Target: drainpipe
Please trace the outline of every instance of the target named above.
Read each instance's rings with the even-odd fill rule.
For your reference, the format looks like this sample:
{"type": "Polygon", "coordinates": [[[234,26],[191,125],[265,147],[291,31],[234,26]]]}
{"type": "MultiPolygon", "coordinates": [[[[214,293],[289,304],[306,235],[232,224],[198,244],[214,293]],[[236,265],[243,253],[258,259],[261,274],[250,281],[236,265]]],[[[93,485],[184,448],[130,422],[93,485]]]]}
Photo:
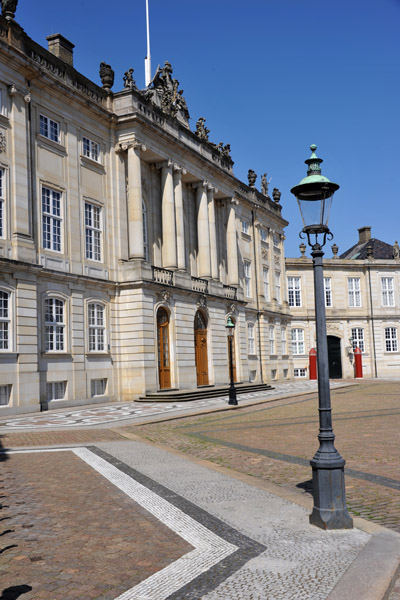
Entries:
{"type": "Polygon", "coordinates": [[[257,257],[256,236],[255,221],[256,209],[252,209],[252,218],[253,240],[253,246],[255,269],[255,282],[256,300],[257,312],[258,346],[258,351],[260,366],[260,371],[261,383],[264,383],[264,378],[262,360],[261,333],[261,324],[260,319],[261,315],[259,299],[258,284],[258,266],[257,257]]]}
{"type": "Polygon", "coordinates": [[[374,360],[375,378],[379,377],[378,376],[377,370],[376,349],[376,345],[374,327],[374,317],[372,297],[371,278],[370,268],[370,264],[368,264],[368,273],[369,289],[370,311],[371,314],[372,332],[373,350],[374,360]]]}

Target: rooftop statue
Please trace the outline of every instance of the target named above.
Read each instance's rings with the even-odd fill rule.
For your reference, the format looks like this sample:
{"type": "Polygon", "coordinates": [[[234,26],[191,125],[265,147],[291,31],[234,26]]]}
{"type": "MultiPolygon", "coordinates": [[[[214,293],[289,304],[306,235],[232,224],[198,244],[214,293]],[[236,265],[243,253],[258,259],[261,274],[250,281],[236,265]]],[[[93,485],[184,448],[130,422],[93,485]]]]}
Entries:
{"type": "Polygon", "coordinates": [[[1,4],[2,14],[7,20],[11,20],[14,19],[17,6],[18,2],[18,0],[1,0],[1,4]]]}
{"type": "Polygon", "coordinates": [[[274,188],[272,194],[272,196],[275,202],[278,203],[280,202],[281,194],[280,190],[278,188],[274,188]]]}
{"type": "Polygon", "coordinates": [[[206,119],[203,117],[199,117],[198,121],[196,123],[196,129],[195,133],[200,140],[204,140],[208,141],[209,139],[208,135],[210,131],[205,125],[205,123],[206,119]]]}
{"type": "Polygon", "coordinates": [[[400,248],[398,243],[397,240],[396,240],[393,246],[393,258],[395,259],[399,259],[400,257],[400,248]]]}
{"type": "Polygon", "coordinates": [[[254,170],[250,169],[248,171],[248,183],[250,187],[254,188],[257,177],[257,175],[254,170]]]}
{"type": "Polygon", "coordinates": [[[135,81],[133,78],[133,74],[134,70],[135,69],[131,68],[126,72],[125,73],[123,78],[124,84],[124,88],[127,89],[135,89],[136,91],[137,87],[135,81]]]}
{"type": "Polygon", "coordinates": [[[160,107],[165,114],[176,117],[180,111],[187,122],[190,117],[185,98],[183,96],[183,90],[179,90],[179,81],[172,78],[173,69],[169,61],[166,60],[163,68],[158,67],[155,75],[150,85],[144,93],[145,97],[160,107]]]}
{"type": "Polygon", "coordinates": [[[105,62],[101,62],[100,65],[100,69],[99,73],[102,84],[103,89],[107,91],[109,91],[113,85],[114,83],[114,72],[110,65],[106,64],[105,62]]]}
{"type": "Polygon", "coordinates": [[[268,196],[268,188],[269,184],[267,178],[267,173],[264,173],[261,177],[261,193],[266,196],[268,196]]]}

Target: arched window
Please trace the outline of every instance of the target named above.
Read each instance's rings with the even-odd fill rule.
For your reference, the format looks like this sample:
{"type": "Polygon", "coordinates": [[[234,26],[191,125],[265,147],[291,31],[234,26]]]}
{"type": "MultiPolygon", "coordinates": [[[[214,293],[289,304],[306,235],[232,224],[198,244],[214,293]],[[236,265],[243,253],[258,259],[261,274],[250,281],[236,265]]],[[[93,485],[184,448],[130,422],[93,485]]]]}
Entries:
{"type": "Polygon", "coordinates": [[[89,337],[89,352],[105,352],[105,325],[104,306],[99,303],[88,303],[88,315],[89,337]]]}
{"type": "Polygon", "coordinates": [[[57,298],[45,298],[45,352],[64,351],[65,347],[65,305],[64,301],[57,298]]]}
{"type": "Polygon", "coordinates": [[[149,252],[148,237],[147,216],[147,211],[146,206],[144,201],[142,199],[142,204],[143,226],[143,233],[144,255],[145,259],[148,263],[149,259],[149,252]]]}
{"type": "Polygon", "coordinates": [[[0,350],[7,351],[11,350],[11,310],[10,293],[0,290],[0,350]]]}

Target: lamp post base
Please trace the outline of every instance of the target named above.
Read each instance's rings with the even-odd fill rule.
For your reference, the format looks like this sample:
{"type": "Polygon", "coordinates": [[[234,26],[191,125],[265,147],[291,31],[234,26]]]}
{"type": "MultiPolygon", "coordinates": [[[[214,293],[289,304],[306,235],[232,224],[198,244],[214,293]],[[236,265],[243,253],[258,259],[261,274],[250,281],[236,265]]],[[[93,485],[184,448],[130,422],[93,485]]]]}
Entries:
{"type": "Polygon", "coordinates": [[[231,386],[229,389],[229,398],[228,405],[233,405],[237,406],[238,404],[236,390],[231,384],[231,386]]]}
{"type": "Polygon", "coordinates": [[[344,461],[342,466],[330,468],[319,467],[314,461],[309,461],[312,467],[313,477],[313,489],[314,507],[309,519],[310,524],[314,525],[327,530],[340,529],[351,529],[353,526],[353,521],[347,510],[345,495],[344,466],[344,461]]]}

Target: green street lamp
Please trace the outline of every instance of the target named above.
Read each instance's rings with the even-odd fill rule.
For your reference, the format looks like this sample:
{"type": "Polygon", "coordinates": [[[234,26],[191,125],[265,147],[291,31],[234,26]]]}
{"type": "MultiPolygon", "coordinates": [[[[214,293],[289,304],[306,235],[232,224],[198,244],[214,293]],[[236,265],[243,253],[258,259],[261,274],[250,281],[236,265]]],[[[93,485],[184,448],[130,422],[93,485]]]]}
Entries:
{"type": "Polygon", "coordinates": [[[308,165],[307,176],[297,185],[291,189],[298,202],[304,226],[300,235],[302,239],[306,235],[313,259],[317,352],[319,411],[319,447],[311,462],[313,477],[313,492],[314,506],[310,519],[310,523],[325,529],[345,529],[352,528],[353,522],[348,512],[345,499],[344,460],[334,446],[335,437],[333,431],[332,422],[329,375],[322,257],[324,256],[322,249],[327,239],[334,238],[328,227],[331,206],[334,193],[339,189],[339,185],[322,176],[320,164],[324,161],[315,155],[316,145],[311,145],[312,156],[304,162],[308,165]]]}
{"type": "Polygon", "coordinates": [[[236,389],[234,384],[233,365],[233,341],[235,325],[230,316],[228,316],[226,327],[227,335],[229,343],[229,357],[230,377],[229,398],[228,405],[238,405],[236,389]]]}

